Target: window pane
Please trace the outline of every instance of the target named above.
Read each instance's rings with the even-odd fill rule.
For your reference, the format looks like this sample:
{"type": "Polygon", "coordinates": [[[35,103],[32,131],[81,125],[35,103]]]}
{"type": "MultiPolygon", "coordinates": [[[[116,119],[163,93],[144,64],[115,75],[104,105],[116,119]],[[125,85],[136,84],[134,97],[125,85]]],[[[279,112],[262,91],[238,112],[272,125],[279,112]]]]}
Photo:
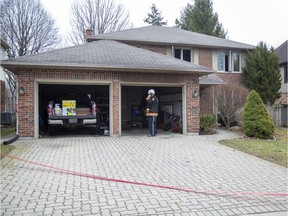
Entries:
{"type": "Polygon", "coordinates": [[[180,59],[181,59],[181,49],[175,49],[174,52],[174,57],[180,59]]]}
{"type": "Polygon", "coordinates": [[[233,52],[232,55],[232,65],[233,63],[232,67],[233,71],[238,71],[239,73],[240,69],[240,57],[239,53],[233,52]]]}
{"type": "Polygon", "coordinates": [[[184,48],[183,53],[183,60],[190,62],[191,62],[191,50],[185,50],[184,48]]]}
{"type": "Polygon", "coordinates": [[[218,52],[217,63],[217,70],[220,71],[224,71],[225,59],[225,53],[223,52],[218,52]]]}

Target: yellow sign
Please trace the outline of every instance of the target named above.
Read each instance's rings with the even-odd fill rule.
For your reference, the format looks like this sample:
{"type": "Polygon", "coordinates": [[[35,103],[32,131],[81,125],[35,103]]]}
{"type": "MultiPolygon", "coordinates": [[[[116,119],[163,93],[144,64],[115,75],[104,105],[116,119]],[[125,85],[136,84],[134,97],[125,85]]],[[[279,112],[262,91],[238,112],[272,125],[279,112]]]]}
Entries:
{"type": "Polygon", "coordinates": [[[62,105],[63,115],[66,116],[75,116],[76,114],[76,100],[62,100],[62,105]]]}

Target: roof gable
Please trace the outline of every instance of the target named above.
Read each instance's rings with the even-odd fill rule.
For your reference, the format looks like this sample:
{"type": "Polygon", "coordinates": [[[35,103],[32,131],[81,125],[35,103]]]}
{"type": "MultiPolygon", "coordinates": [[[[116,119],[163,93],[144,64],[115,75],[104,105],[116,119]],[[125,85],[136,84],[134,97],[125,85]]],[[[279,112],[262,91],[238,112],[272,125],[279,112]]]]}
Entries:
{"type": "Polygon", "coordinates": [[[124,42],[135,42],[147,44],[155,44],[178,45],[182,45],[199,47],[222,48],[245,49],[253,49],[254,46],[221,38],[207,35],[193,32],[173,27],[153,26],[149,26],[145,27],[137,28],[115,32],[107,33],[93,36],[86,39],[89,41],[104,39],[109,39],[124,42]]]}
{"type": "Polygon", "coordinates": [[[287,40],[277,48],[275,49],[275,53],[276,53],[279,59],[279,64],[282,64],[287,63],[288,59],[287,55],[288,47],[288,40],[287,40]]]}
{"type": "Polygon", "coordinates": [[[207,67],[197,65],[164,55],[118,42],[110,40],[101,40],[81,45],[65,48],[27,56],[23,56],[18,58],[2,61],[2,66],[13,71],[14,68],[21,67],[54,67],[61,68],[59,67],[80,68],[89,68],[95,70],[101,70],[105,69],[114,70],[123,70],[127,71],[131,70],[152,71],[163,71],[168,72],[170,71],[199,73],[203,75],[214,72],[214,71],[207,67]]]}

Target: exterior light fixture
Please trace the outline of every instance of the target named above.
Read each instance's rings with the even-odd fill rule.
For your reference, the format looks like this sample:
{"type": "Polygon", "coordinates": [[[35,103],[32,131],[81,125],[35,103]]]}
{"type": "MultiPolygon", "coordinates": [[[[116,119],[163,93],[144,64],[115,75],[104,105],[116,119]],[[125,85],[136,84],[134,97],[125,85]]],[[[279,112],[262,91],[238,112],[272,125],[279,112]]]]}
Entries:
{"type": "Polygon", "coordinates": [[[19,90],[19,94],[21,95],[25,94],[25,90],[24,87],[20,87],[19,90]]]}
{"type": "Polygon", "coordinates": [[[200,94],[198,89],[194,91],[192,95],[193,98],[195,98],[199,97],[200,94]]]}

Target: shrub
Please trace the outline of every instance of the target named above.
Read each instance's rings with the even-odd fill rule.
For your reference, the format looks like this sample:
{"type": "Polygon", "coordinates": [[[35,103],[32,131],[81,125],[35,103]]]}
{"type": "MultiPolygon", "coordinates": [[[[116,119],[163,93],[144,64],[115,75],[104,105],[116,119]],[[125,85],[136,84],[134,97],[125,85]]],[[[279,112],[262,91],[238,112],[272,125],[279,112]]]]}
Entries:
{"type": "Polygon", "coordinates": [[[200,131],[208,132],[212,132],[214,127],[216,126],[216,116],[212,114],[206,114],[208,115],[204,115],[200,117],[200,131]]]}
{"type": "Polygon", "coordinates": [[[236,118],[237,126],[241,127],[242,129],[243,127],[243,113],[244,107],[240,108],[236,111],[236,118]]]}
{"type": "Polygon", "coordinates": [[[244,122],[243,127],[245,135],[262,139],[266,139],[270,137],[274,131],[274,124],[270,116],[269,116],[265,106],[259,94],[254,90],[252,90],[248,96],[244,109],[244,122]]]}
{"type": "Polygon", "coordinates": [[[230,126],[234,126],[236,121],[236,114],[237,110],[243,107],[247,98],[247,96],[249,92],[245,87],[239,85],[231,84],[226,84],[218,86],[215,89],[215,96],[218,112],[218,114],[221,120],[225,125],[225,126],[228,130],[230,126]]]}

